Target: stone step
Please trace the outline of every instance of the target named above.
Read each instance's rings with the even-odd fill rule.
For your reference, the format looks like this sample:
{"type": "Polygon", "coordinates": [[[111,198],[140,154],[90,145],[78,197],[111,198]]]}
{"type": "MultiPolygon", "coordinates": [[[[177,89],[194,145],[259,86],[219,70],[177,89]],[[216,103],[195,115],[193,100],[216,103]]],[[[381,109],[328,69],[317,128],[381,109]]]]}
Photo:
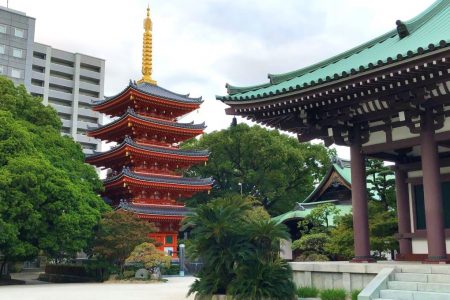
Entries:
{"type": "Polygon", "coordinates": [[[394,276],[396,281],[409,282],[428,282],[428,279],[427,274],[411,273],[395,273],[395,275],[394,276]]]}
{"type": "Polygon", "coordinates": [[[430,292],[449,293],[450,295],[450,282],[444,283],[432,283],[428,282],[430,283],[418,283],[418,291],[430,292]]]}
{"type": "Polygon", "coordinates": [[[410,282],[422,282],[427,283],[425,282],[436,283],[450,283],[450,274],[432,274],[410,273],[395,273],[395,280],[397,281],[410,282]]]}
{"type": "Polygon", "coordinates": [[[386,298],[400,300],[450,300],[450,293],[425,292],[417,291],[395,290],[380,290],[380,295],[382,298],[386,298]]]}
{"type": "Polygon", "coordinates": [[[388,282],[388,288],[394,290],[420,291],[430,292],[449,293],[450,293],[450,283],[433,283],[413,282],[395,281],[392,281],[388,282]]]}

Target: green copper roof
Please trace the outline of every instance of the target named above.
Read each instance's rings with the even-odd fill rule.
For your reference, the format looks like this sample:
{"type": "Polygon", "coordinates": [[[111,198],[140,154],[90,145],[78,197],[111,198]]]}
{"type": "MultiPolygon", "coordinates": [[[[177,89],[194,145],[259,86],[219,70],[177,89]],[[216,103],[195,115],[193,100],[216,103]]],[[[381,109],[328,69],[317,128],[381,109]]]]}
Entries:
{"type": "Polygon", "coordinates": [[[218,100],[227,102],[255,100],[300,90],[344,77],[395,62],[396,61],[433,51],[438,48],[448,47],[450,43],[450,0],[438,0],[420,15],[404,23],[399,23],[398,27],[370,41],[336,56],[302,69],[283,74],[268,74],[270,82],[257,86],[245,87],[227,86],[229,96],[217,96],[218,100]],[[409,34],[401,39],[400,34],[404,24],[409,34]]]}
{"type": "Polygon", "coordinates": [[[351,173],[350,162],[339,158],[335,158],[333,163],[326,175],[324,176],[317,186],[301,203],[305,203],[309,202],[312,198],[322,187],[328,180],[331,175],[332,175],[333,171],[335,171],[345,180],[347,184],[351,186],[351,173]]]}
{"type": "MultiPolygon", "coordinates": [[[[307,208],[304,210],[296,210],[290,211],[284,214],[272,218],[272,221],[276,222],[278,224],[291,220],[296,220],[305,218],[312,210],[314,208],[310,207],[312,208],[307,208]]],[[[337,204],[336,206],[339,210],[338,216],[339,215],[344,215],[350,213],[352,208],[351,205],[345,205],[337,204]]],[[[333,220],[335,215],[330,216],[328,217],[329,221],[328,224],[333,226],[333,220]]]]}

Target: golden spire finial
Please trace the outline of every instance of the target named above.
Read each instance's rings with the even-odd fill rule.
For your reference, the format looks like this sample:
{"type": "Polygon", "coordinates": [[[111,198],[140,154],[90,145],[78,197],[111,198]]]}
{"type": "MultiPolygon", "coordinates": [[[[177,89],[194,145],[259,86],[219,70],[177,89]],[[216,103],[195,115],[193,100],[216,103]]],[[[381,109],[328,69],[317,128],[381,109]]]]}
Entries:
{"type": "Polygon", "coordinates": [[[144,20],[144,31],[143,42],[142,65],[142,75],[143,75],[142,79],[137,82],[139,83],[145,82],[156,85],[156,81],[152,79],[151,74],[152,76],[152,22],[150,18],[150,9],[148,5],[147,12],[147,16],[144,20]]]}

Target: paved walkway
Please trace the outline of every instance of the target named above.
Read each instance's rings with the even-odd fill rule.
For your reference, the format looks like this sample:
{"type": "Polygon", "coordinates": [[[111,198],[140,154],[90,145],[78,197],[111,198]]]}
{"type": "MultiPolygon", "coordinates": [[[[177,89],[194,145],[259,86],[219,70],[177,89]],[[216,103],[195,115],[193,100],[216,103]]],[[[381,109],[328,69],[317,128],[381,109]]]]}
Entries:
{"type": "Polygon", "coordinates": [[[136,283],[114,283],[92,284],[88,283],[82,284],[53,284],[31,285],[9,286],[0,287],[0,299],[3,300],[103,300],[141,300],[145,299],[158,300],[179,300],[188,299],[193,300],[194,296],[186,297],[190,284],[194,281],[194,277],[170,277],[166,283],[150,283],[146,284],[136,283]]]}

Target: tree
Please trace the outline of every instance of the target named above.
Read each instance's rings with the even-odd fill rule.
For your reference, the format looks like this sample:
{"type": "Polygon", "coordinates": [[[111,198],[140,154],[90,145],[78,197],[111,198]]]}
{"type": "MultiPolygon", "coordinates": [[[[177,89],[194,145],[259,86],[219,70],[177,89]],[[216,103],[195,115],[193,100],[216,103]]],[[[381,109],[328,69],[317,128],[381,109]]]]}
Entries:
{"type": "MultiPolygon", "coordinates": [[[[394,236],[397,231],[397,219],[394,211],[385,211],[383,203],[371,200],[369,202],[369,230],[371,250],[374,251],[378,258],[383,258],[385,253],[392,252],[398,248],[398,243],[394,236]]],[[[330,233],[330,240],[326,247],[328,251],[338,257],[346,259],[351,259],[354,255],[354,250],[353,223],[352,214],[347,214],[338,218],[337,225],[330,233]]]]}
{"type": "Polygon", "coordinates": [[[141,264],[148,270],[152,273],[155,273],[158,268],[162,267],[169,268],[171,261],[171,257],[165,254],[164,252],[157,249],[154,244],[146,242],[138,245],[134,249],[131,253],[129,257],[125,261],[126,263],[141,264]]]}
{"type": "Polygon", "coordinates": [[[125,260],[130,254],[134,248],[140,244],[147,242],[153,242],[148,235],[156,230],[153,224],[139,218],[133,213],[122,210],[118,210],[112,212],[106,213],[101,220],[97,231],[95,235],[94,244],[92,249],[94,256],[105,260],[118,266],[122,273],[125,260]]]}
{"type": "Polygon", "coordinates": [[[212,294],[225,294],[232,295],[234,299],[294,299],[295,293],[295,286],[292,280],[292,271],[287,263],[279,258],[279,250],[280,240],[288,238],[287,228],[283,225],[276,224],[270,220],[249,218],[248,211],[253,209],[248,200],[236,195],[217,199],[205,204],[199,205],[195,210],[195,214],[187,217],[186,222],[193,226],[191,241],[188,252],[192,258],[202,259],[203,267],[197,276],[198,278],[190,288],[189,294],[196,292],[199,299],[209,299],[212,294]]]}
{"type": "Polygon", "coordinates": [[[395,210],[396,206],[395,193],[395,178],[394,173],[389,167],[385,166],[383,160],[369,159],[366,162],[367,172],[366,170],[369,198],[380,202],[385,210],[387,211],[391,209],[395,210]]]}
{"type": "Polygon", "coordinates": [[[245,124],[240,124],[223,130],[203,135],[199,140],[193,139],[181,145],[186,149],[207,149],[211,152],[208,164],[194,167],[189,171],[187,175],[207,177],[212,176],[215,182],[210,195],[199,194],[188,200],[187,205],[194,206],[206,202],[214,198],[226,196],[228,194],[237,194],[250,195],[259,200],[267,211],[273,216],[291,210],[297,201],[306,197],[314,187],[315,183],[323,177],[327,168],[331,164],[330,159],[333,152],[318,144],[300,143],[294,138],[281,134],[275,130],[268,130],[258,126],[249,126],[245,124]]]}
{"type": "Polygon", "coordinates": [[[84,163],[84,155],[79,144],[69,137],[64,137],[60,135],[61,123],[55,110],[42,104],[42,99],[29,95],[23,86],[15,87],[10,80],[0,77],[0,233],[0,256],[2,260],[1,267],[3,268],[6,262],[23,260],[33,258],[41,251],[51,257],[58,259],[72,255],[86,248],[92,236],[93,229],[97,224],[102,212],[107,211],[108,207],[98,195],[103,187],[94,168],[84,163]]]}

